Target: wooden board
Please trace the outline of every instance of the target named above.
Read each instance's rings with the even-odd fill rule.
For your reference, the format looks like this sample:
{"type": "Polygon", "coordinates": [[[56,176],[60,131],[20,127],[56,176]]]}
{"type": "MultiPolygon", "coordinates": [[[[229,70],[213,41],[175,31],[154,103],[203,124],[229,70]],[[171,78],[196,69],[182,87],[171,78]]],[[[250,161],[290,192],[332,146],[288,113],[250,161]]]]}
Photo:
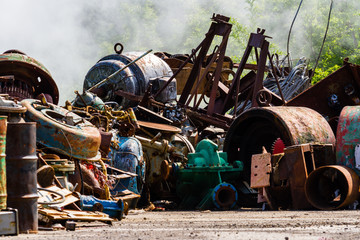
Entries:
{"type": "Polygon", "coordinates": [[[110,223],[115,219],[110,218],[107,214],[100,212],[79,211],[75,210],[62,210],[52,209],[46,208],[48,209],[38,209],[39,216],[39,220],[43,222],[51,224],[55,222],[68,221],[66,220],[81,221],[100,221],[110,223]]]}

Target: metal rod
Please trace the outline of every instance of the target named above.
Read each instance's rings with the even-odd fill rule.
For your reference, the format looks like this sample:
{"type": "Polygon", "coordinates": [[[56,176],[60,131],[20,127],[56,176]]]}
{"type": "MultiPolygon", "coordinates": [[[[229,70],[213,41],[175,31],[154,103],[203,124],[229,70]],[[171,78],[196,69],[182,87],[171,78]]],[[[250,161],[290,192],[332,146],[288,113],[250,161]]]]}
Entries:
{"type": "Polygon", "coordinates": [[[90,91],[91,91],[99,86],[104,83],[108,81],[116,75],[127,68],[131,65],[135,63],[135,62],[139,60],[148,54],[153,50],[151,49],[149,50],[131,62],[126,65],[122,68],[118,70],[112,74],[110,75],[106,78],[96,84],[87,90],[90,91]]]}

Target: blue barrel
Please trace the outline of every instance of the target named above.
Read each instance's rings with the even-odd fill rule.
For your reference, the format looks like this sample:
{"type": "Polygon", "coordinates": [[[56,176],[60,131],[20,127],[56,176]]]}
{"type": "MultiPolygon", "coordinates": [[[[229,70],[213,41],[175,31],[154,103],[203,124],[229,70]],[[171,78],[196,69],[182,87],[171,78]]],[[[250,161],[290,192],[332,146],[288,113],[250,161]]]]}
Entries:
{"type": "Polygon", "coordinates": [[[123,178],[119,180],[115,185],[114,189],[111,190],[111,193],[116,196],[118,193],[123,191],[127,189],[137,194],[141,194],[142,189],[145,178],[145,163],[143,160],[143,155],[142,146],[140,142],[136,138],[132,137],[122,137],[114,133],[113,137],[117,143],[116,147],[111,146],[109,156],[112,166],[118,169],[129,172],[137,174],[138,176],[134,176],[127,178],[123,178]]]}
{"type": "MultiPolygon", "coordinates": [[[[104,101],[115,101],[125,108],[137,106],[138,102],[127,99],[116,94],[117,89],[138,96],[143,96],[149,85],[149,83],[153,83],[153,91],[158,91],[173,74],[171,69],[167,63],[153,54],[148,54],[137,61],[124,70],[120,72],[109,80],[101,85],[97,89],[91,90],[104,101]]],[[[83,87],[84,91],[90,88],[102,80],[106,78],[143,54],[142,52],[130,52],[122,54],[112,54],[104,57],[97,62],[86,74],[83,87]]],[[[174,79],[169,86],[165,89],[163,94],[160,94],[155,100],[162,102],[172,101],[176,100],[176,80],[174,79]]]]}

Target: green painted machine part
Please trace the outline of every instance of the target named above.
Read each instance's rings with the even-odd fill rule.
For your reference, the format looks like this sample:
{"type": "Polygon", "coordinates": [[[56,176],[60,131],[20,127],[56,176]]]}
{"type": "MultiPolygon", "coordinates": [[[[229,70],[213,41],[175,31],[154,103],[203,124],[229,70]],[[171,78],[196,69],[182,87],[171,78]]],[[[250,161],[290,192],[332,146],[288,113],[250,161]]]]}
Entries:
{"type": "Polygon", "coordinates": [[[215,207],[224,210],[233,208],[238,200],[238,193],[236,189],[231,183],[236,182],[240,177],[243,167],[243,163],[240,161],[235,161],[232,165],[227,162],[227,152],[218,152],[218,146],[212,141],[205,139],[198,143],[196,147],[196,153],[188,153],[188,163],[184,166],[177,165],[173,167],[177,178],[177,194],[181,199],[180,208],[185,209],[210,209],[215,207]]]}

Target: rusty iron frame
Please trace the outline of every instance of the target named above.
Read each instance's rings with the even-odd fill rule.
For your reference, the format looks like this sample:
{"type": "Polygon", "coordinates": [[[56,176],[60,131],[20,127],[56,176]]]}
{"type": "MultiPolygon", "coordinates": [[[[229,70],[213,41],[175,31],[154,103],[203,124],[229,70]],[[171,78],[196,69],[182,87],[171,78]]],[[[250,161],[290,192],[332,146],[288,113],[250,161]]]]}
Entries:
{"type": "MultiPolygon", "coordinates": [[[[213,21],[205,38],[199,45],[189,56],[161,89],[156,93],[154,97],[160,94],[176,76],[190,60],[195,58],[195,62],[181,95],[178,101],[178,105],[185,108],[187,113],[197,119],[206,124],[216,126],[224,129],[228,129],[232,121],[237,115],[237,109],[240,100],[251,101],[253,107],[275,105],[285,105],[286,102],[281,91],[277,75],[275,78],[281,97],[272,92],[263,86],[263,81],[265,73],[269,68],[265,65],[269,58],[271,71],[276,75],[274,66],[272,62],[272,57],[269,52],[269,42],[265,39],[269,37],[264,35],[265,29],[257,29],[257,33],[251,33],[248,44],[236,73],[229,88],[221,82],[221,75],[227,44],[230,34],[232,25],[228,22],[230,18],[223,16],[214,14],[212,18],[213,21]],[[211,85],[209,102],[205,110],[199,107],[205,95],[204,91],[198,98],[198,90],[201,82],[207,79],[207,85],[211,85]],[[222,42],[215,49],[203,72],[201,72],[202,65],[210,48],[215,36],[222,36],[222,42]],[[257,65],[247,64],[248,58],[254,48],[257,65]],[[252,71],[246,77],[241,78],[243,71],[248,68],[256,70],[256,73],[252,71]],[[225,113],[234,106],[234,113],[233,118],[225,117],[225,113]],[[211,65],[216,62],[217,64],[215,70],[209,78],[209,70],[211,65]],[[221,97],[216,97],[219,92],[221,97]],[[193,106],[189,105],[193,102],[193,106]]],[[[243,111],[243,107],[238,113],[243,111]]]]}

